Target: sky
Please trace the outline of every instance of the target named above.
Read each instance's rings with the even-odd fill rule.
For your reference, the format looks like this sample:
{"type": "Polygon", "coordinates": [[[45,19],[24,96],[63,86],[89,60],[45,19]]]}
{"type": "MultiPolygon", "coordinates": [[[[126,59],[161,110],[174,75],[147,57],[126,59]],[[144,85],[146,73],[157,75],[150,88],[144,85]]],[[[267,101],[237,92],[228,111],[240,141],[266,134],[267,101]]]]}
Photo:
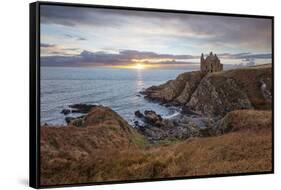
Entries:
{"type": "Polygon", "coordinates": [[[211,51],[217,54],[223,64],[245,66],[267,63],[271,63],[271,51],[272,41],[271,20],[263,18],[253,18],[189,14],[121,10],[79,7],[41,5],[40,13],[41,31],[40,41],[41,43],[41,64],[45,66],[100,66],[124,68],[135,68],[135,65],[149,67],[175,67],[186,66],[195,67],[199,65],[200,57],[201,53],[207,54],[211,51]]]}

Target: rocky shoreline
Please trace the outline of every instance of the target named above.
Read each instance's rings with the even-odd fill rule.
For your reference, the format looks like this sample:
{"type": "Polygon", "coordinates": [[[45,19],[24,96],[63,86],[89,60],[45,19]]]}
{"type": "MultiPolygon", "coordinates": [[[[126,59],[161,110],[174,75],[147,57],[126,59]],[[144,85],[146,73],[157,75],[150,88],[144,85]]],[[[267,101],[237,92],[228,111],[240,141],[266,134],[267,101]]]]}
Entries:
{"type": "Polygon", "coordinates": [[[272,80],[272,72],[271,65],[263,65],[259,66],[245,68],[220,72],[205,74],[198,71],[185,73],[178,76],[175,80],[171,80],[162,85],[150,87],[141,92],[149,101],[154,101],[158,102],[164,106],[175,106],[181,109],[181,113],[169,119],[164,119],[152,110],[146,110],[143,114],[139,110],[135,112],[136,117],[141,118],[141,125],[137,120],[135,123],[138,128],[140,133],[147,137],[152,142],[168,139],[186,139],[190,137],[204,137],[213,135],[218,133],[219,126],[225,118],[224,118],[229,112],[237,110],[270,110],[272,106],[271,104],[272,80]]]}
{"type": "Polygon", "coordinates": [[[171,118],[167,119],[162,118],[162,117],[151,110],[147,110],[143,113],[136,111],[135,114],[136,116],[141,119],[142,123],[140,125],[138,121],[135,122],[137,130],[143,135],[152,143],[157,143],[158,141],[169,140],[183,140],[192,137],[199,137],[210,136],[210,130],[213,125],[214,121],[208,118],[203,117],[199,115],[191,114],[183,114],[179,113],[179,114],[171,118]]]}
{"type": "MultiPolygon", "coordinates": [[[[214,73],[205,74],[198,71],[180,74],[175,80],[171,80],[162,85],[150,87],[140,93],[149,101],[155,101],[165,106],[173,106],[179,108],[180,112],[170,118],[163,118],[153,110],[146,110],[142,113],[139,109],[135,111],[135,115],[134,126],[130,126],[135,129],[151,143],[158,143],[159,141],[174,140],[183,140],[192,137],[203,137],[212,136],[220,133],[220,126],[226,115],[230,112],[237,110],[271,110],[271,97],[272,85],[271,76],[272,74],[271,65],[263,65],[261,66],[251,67],[214,73]]],[[[60,112],[65,115],[65,120],[68,125],[79,127],[85,127],[84,121],[91,110],[100,106],[88,104],[73,104],[60,112]],[[71,113],[78,113],[82,115],[77,117],[67,116],[71,113]]]]}
{"type": "MultiPolygon", "coordinates": [[[[183,140],[192,137],[199,137],[210,136],[211,134],[210,130],[214,124],[214,120],[203,116],[194,112],[186,108],[182,108],[181,114],[179,113],[170,118],[163,118],[153,110],[146,110],[142,113],[138,110],[134,113],[136,118],[134,121],[134,125],[129,127],[134,128],[139,133],[145,137],[150,143],[158,143],[159,141],[174,140],[183,140]]],[[[82,128],[86,126],[85,121],[90,112],[98,108],[103,106],[98,105],[86,104],[81,103],[77,104],[68,105],[68,108],[62,110],[61,114],[65,115],[66,126],[73,126],[77,127],[82,128]],[[78,114],[82,114],[75,117],[71,116],[67,116],[72,113],[78,114]]],[[[46,127],[51,125],[45,124],[44,126],[46,127]]]]}

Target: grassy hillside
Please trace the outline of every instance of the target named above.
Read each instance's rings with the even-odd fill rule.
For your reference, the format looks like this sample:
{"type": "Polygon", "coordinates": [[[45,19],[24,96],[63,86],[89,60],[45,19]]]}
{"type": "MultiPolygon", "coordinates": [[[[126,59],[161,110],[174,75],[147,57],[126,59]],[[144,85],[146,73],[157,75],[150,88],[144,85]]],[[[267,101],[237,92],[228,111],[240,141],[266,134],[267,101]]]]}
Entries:
{"type": "Polygon", "coordinates": [[[82,128],[76,127],[57,128],[47,127],[42,127],[41,134],[41,172],[41,184],[44,185],[107,181],[142,179],[181,176],[188,176],[252,172],[271,171],[272,167],[271,163],[272,159],[272,135],[271,131],[272,121],[271,111],[243,110],[231,112],[221,120],[221,127],[229,128],[228,133],[223,133],[217,136],[201,138],[192,138],[174,143],[163,145],[152,145],[148,146],[145,140],[133,130],[127,127],[127,123],[114,112],[107,108],[99,108],[99,110],[93,110],[91,118],[87,118],[90,123],[82,128]],[[101,117],[96,113],[105,113],[109,111],[109,118],[97,119],[101,117]]]}
{"type": "Polygon", "coordinates": [[[270,92],[272,92],[272,65],[270,64],[266,64],[264,65],[256,66],[226,71],[222,72],[214,73],[209,77],[217,77],[222,79],[223,80],[226,78],[231,78],[235,80],[238,85],[247,95],[254,108],[257,109],[263,110],[264,109],[271,109],[271,103],[269,103],[265,101],[263,95],[262,97],[260,86],[261,88],[261,79],[265,82],[267,87],[270,92]]]}

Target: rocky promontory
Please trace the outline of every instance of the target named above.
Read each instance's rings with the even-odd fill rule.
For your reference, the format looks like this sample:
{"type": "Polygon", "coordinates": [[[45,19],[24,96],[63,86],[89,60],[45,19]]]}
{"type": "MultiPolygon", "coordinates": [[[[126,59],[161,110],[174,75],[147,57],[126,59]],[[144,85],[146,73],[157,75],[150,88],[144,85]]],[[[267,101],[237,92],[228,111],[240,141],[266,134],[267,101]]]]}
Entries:
{"type": "Polygon", "coordinates": [[[151,100],[157,101],[163,104],[180,106],[185,107],[195,112],[212,117],[222,117],[230,111],[242,109],[256,109],[261,110],[265,109],[267,110],[271,109],[272,76],[272,68],[270,63],[266,65],[256,66],[225,71],[205,74],[199,72],[189,72],[181,74],[174,80],[168,81],[167,83],[157,86],[153,86],[142,92],[145,96],[147,98],[151,100]]]}
{"type": "Polygon", "coordinates": [[[146,95],[147,98],[157,101],[161,103],[172,103],[177,105],[181,105],[186,103],[189,100],[192,93],[197,87],[204,76],[206,74],[199,72],[201,71],[196,71],[192,72],[189,72],[181,74],[174,80],[169,81],[164,84],[157,86],[153,86],[149,88],[142,92],[142,94],[146,95]]]}

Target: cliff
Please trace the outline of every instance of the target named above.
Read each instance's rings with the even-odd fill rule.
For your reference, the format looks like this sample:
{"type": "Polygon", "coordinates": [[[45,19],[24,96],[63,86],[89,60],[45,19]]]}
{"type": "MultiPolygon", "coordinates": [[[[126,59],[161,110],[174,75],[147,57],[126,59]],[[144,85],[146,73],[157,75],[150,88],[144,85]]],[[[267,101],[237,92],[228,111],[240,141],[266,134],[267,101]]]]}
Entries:
{"type": "Polygon", "coordinates": [[[146,97],[152,100],[158,101],[162,103],[164,103],[185,104],[190,98],[190,97],[199,84],[204,75],[204,74],[199,71],[194,71],[196,72],[189,72],[181,74],[174,80],[169,81],[164,84],[157,86],[153,86],[147,89],[143,92],[142,93],[146,95],[146,97]]]}
{"type": "Polygon", "coordinates": [[[158,101],[165,104],[171,104],[179,106],[187,107],[191,110],[212,117],[221,117],[231,111],[241,109],[256,109],[261,110],[265,109],[267,110],[271,109],[272,76],[272,71],[271,64],[244,68],[213,73],[209,73],[205,75],[200,72],[189,72],[181,74],[174,80],[169,81],[163,85],[150,87],[143,92],[146,98],[158,101]]]}

